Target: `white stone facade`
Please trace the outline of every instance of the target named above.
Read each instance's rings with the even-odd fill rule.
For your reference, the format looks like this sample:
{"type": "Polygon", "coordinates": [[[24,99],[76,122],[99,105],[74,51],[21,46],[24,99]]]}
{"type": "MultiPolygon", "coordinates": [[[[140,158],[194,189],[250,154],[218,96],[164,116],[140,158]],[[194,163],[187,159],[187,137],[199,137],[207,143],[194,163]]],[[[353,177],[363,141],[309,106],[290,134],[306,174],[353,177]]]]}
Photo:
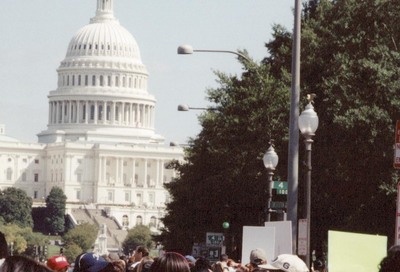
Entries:
{"type": "Polygon", "coordinates": [[[41,204],[54,185],[63,189],[67,199],[68,210],[87,204],[103,209],[124,228],[130,228],[138,224],[150,225],[155,231],[161,227],[159,219],[165,212],[165,203],[169,201],[169,195],[162,185],[175,177],[175,171],[165,167],[172,159],[183,160],[182,148],[166,146],[163,137],[155,133],[155,97],[147,92],[148,73],[140,58],[139,48],[134,38],[113,16],[113,0],[97,0],[96,16],[85,26],[76,33],[69,44],[66,56],[58,68],[58,89],[49,92],[49,112],[47,129],[38,134],[39,143],[22,143],[6,135],[4,125],[0,125],[0,188],[17,187],[26,191],[34,200],[36,204],[41,204]]]}

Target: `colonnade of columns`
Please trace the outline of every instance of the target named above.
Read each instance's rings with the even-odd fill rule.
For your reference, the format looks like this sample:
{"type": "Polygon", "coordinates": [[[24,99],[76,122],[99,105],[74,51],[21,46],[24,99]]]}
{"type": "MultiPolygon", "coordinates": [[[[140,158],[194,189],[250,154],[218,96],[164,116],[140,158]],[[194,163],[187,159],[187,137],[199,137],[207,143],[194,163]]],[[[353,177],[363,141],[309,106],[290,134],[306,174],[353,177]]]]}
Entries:
{"type": "Polygon", "coordinates": [[[165,165],[165,160],[161,159],[147,159],[141,160],[133,158],[134,159],[129,159],[118,157],[112,157],[100,156],[99,159],[98,176],[100,182],[105,183],[111,186],[115,186],[116,185],[128,187],[150,188],[162,186],[166,177],[164,163],[165,165]]]}
{"type": "Polygon", "coordinates": [[[98,124],[121,125],[136,127],[154,128],[155,112],[155,105],[141,104],[129,102],[105,101],[96,101],[65,100],[61,101],[49,101],[49,125],[60,124],[98,124]]]}

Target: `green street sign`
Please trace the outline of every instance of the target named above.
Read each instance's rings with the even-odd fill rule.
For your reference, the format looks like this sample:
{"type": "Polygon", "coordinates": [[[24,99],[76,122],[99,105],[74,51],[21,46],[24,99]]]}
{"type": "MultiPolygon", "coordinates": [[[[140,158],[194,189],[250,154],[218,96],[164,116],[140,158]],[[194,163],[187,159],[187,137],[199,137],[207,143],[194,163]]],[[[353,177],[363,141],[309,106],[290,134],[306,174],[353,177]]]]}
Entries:
{"type": "Polygon", "coordinates": [[[270,207],[272,209],[283,209],[287,207],[287,203],[285,202],[280,202],[272,201],[270,207]]]}
{"type": "Polygon", "coordinates": [[[288,185],[286,181],[274,181],[273,184],[273,189],[275,189],[277,190],[277,194],[282,195],[287,195],[288,193],[288,185]]]}

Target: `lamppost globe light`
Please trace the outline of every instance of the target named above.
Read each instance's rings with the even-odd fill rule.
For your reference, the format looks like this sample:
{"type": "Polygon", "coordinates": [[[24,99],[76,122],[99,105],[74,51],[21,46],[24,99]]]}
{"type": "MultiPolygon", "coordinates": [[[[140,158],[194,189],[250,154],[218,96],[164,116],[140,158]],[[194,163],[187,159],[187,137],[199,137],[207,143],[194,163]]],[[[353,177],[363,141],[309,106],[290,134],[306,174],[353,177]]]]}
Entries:
{"type": "Polygon", "coordinates": [[[313,136],[318,128],[319,120],[317,113],[314,110],[314,108],[311,102],[306,106],[306,107],[299,117],[298,122],[299,124],[299,128],[301,132],[304,136],[313,136]]]}
{"type": "Polygon", "coordinates": [[[274,149],[272,145],[271,145],[266,152],[263,157],[263,160],[265,168],[269,170],[275,170],[275,169],[278,164],[279,159],[277,154],[274,149]]]}

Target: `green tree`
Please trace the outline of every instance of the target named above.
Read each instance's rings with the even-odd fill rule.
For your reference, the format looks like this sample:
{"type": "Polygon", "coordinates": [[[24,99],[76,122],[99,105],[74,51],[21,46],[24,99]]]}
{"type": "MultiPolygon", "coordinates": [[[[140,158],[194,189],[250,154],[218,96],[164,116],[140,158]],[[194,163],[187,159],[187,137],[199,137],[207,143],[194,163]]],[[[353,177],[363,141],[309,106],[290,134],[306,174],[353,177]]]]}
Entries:
{"type": "Polygon", "coordinates": [[[64,193],[62,189],[58,187],[53,187],[50,192],[46,199],[46,216],[45,221],[47,224],[48,232],[57,234],[59,233],[63,233],[65,229],[65,214],[66,200],[67,198],[64,193]]]}
{"type": "MultiPolygon", "coordinates": [[[[315,107],[320,119],[320,125],[314,138],[313,152],[312,215],[312,248],[318,249],[325,243],[329,229],[387,235],[392,241],[394,231],[395,197],[395,187],[398,177],[393,167],[394,126],[400,115],[400,57],[398,42],[400,38],[400,7],[395,0],[336,0],[319,0],[303,10],[302,27],[301,78],[301,103],[305,105],[305,94],[316,93],[315,107]]],[[[210,101],[214,102],[218,111],[207,111],[199,118],[203,129],[191,142],[187,150],[185,163],[175,162],[172,166],[181,174],[176,180],[166,185],[173,199],[167,206],[168,213],[164,219],[165,229],[159,238],[169,248],[181,248],[185,251],[190,250],[192,242],[204,242],[205,231],[223,231],[221,225],[223,221],[230,221],[229,234],[239,242],[242,225],[261,224],[259,217],[265,205],[266,179],[260,156],[265,152],[269,138],[277,138],[276,147],[280,160],[275,178],[286,179],[286,174],[289,78],[291,70],[291,33],[280,26],[275,26],[272,40],[266,44],[269,54],[258,68],[247,63],[241,78],[231,77],[217,72],[220,87],[208,92],[210,101]]],[[[304,168],[299,167],[299,216],[303,214],[304,168]]],[[[300,144],[300,167],[304,158],[304,145],[300,144]]]]}
{"type": "Polygon", "coordinates": [[[67,245],[66,245],[64,249],[64,254],[66,257],[69,263],[74,263],[77,256],[83,252],[82,248],[76,244],[75,243],[71,243],[67,245]]]}
{"type": "MultiPolygon", "coordinates": [[[[395,203],[394,185],[397,181],[397,176],[392,166],[393,160],[394,126],[400,114],[400,80],[400,57],[398,43],[400,39],[399,8],[398,1],[386,0],[345,1],[341,0],[335,1],[321,0],[311,8],[306,8],[303,17],[301,65],[302,77],[301,81],[303,93],[316,93],[315,107],[320,119],[320,125],[314,138],[313,153],[312,216],[312,244],[315,249],[326,241],[328,229],[387,235],[391,241],[394,233],[395,203]]],[[[291,44],[287,42],[288,31],[275,32],[275,40],[267,44],[271,54],[265,61],[275,67],[274,71],[290,71],[290,64],[280,60],[288,58],[291,44]]]]}
{"type": "Polygon", "coordinates": [[[92,248],[96,240],[98,232],[98,229],[96,225],[91,224],[87,223],[83,223],[70,230],[63,236],[63,240],[66,245],[67,248],[73,244],[75,244],[80,247],[83,251],[87,251],[92,248]]]}
{"type": "Polygon", "coordinates": [[[22,227],[33,227],[33,222],[31,213],[32,211],[32,199],[27,196],[26,192],[21,189],[11,187],[0,191],[0,217],[2,217],[5,223],[14,223],[22,227]]]}
{"type": "MultiPolygon", "coordinates": [[[[167,204],[167,214],[163,220],[165,227],[161,236],[157,238],[163,243],[168,250],[177,250],[183,252],[190,252],[193,243],[205,242],[206,232],[223,232],[222,223],[227,220],[230,224],[227,235],[240,246],[243,225],[261,225],[265,219],[267,188],[266,170],[263,165],[262,158],[269,146],[268,141],[273,138],[280,156],[285,157],[287,144],[289,96],[288,89],[290,85],[289,74],[280,81],[272,77],[269,65],[262,65],[242,60],[245,71],[240,78],[216,72],[221,87],[208,90],[208,97],[217,110],[204,112],[200,118],[202,129],[199,135],[190,142],[190,146],[186,151],[184,164],[176,162],[171,166],[179,172],[179,177],[166,186],[172,197],[172,201],[167,204]]],[[[230,256],[237,258],[240,254],[238,246],[228,245],[230,256]]],[[[285,169],[287,165],[283,159],[278,168],[285,169]]]]}
{"type": "Polygon", "coordinates": [[[149,227],[142,225],[138,225],[133,228],[128,230],[128,232],[127,236],[124,241],[122,246],[124,251],[126,254],[130,253],[139,245],[143,245],[150,249],[153,247],[153,239],[152,234],[149,228],[149,227]]]}
{"type": "Polygon", "coordinates": [[[16,254],[24,254],[34,256],[33,251],[33,246],[36,245],[43,246],[49,243],[47,237],[40,233],[34,233],[30,227],[21,228],[18,224],[0,224],[0,231],[4,233],[8,243],[13,243],[13,252],[16,254]]]}

